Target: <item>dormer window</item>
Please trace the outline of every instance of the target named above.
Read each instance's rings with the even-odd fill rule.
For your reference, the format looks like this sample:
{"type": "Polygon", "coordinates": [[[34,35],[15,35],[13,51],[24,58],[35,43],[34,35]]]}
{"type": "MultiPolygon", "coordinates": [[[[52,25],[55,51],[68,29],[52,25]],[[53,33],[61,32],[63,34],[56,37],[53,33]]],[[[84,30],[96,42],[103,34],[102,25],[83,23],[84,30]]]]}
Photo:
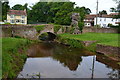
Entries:
{"type": "Polygon", "coordinates": [[[14,18],[14,15],[11,15],[10,18],[14,18]]]}
{"type": "Polygon", "coordinates": [[[20,17],[24,19],[26,17],[23,15],[20,17]]]}

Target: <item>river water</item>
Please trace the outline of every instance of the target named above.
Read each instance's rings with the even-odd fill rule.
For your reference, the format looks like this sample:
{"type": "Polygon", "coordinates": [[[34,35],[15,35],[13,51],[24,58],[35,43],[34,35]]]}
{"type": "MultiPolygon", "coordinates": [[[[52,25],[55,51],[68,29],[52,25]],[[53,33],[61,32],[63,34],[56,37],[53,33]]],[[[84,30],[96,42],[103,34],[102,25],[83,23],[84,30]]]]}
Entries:
{"type": "Polygon", "coordinates": [[[32,44],[29,48],[27,52],[28,52],[28,56],[29,56],[26,61],[21,72],[19,73],[18,78],[116,78],[120,77],[120,70],[119,72],[120,66],[117,65],[117,62],[110,59],[100,54],[95,55],[95,54],[86,50],[74,48],[70,48],[69,46],[65,46],[60,44],[54,43],[42,42],[44,43],[40,43],[32,44]]]}

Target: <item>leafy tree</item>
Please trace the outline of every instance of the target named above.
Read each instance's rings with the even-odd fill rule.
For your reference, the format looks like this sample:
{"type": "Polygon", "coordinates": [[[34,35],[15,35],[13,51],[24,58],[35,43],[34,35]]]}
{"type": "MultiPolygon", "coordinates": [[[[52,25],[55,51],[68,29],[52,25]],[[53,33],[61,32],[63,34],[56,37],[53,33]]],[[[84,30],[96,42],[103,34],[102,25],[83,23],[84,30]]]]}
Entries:
{"type": "Polygon", "coordinates": [[[117,10],[116,9],[112,7],[111,9],[110,7],[110,12],[116,12],[117,10]]]}
{"type": "Polygon", "coordinates": [[[118,12],[118,15],[115,16],[115,18],[120,18],[120,0],[112,0],[116,2],[117,6],[117,8],[111,8],[111,11],[116,12],[118,12]]]}
{"type": "Polygon", "coordinates": [[[13,6],[12,9],[13,10],[24,10],[24,8],[21,4],[17,4],[13,6]]]}
{"type": "Polygon", "coordinates": [[[99,11],[99,14],[102,15],[104,14],[107,15],[107,11],[105,10],[101,11],[99,11]]]}
{"type": "Polygon", "coordinates": [[[83,21],[85,17],[86,14],[90,14],[91,12],[92,11],[88,8],[82,7],[76,7],[74,10],[74,12],[76,12],[80,14],[80,21],[83,21]]]}
{"type": "Polygon", "coordinates": [[[75,3],[71,2],[66,2],[61,6],[60,10],[56,13],[54,20],[56,24],[69,25],[71,24],[71,20],[70,15],[71,17],[72,12],[74,9],[74,7],[75,3]]]}
{"type": "Polygon", "coordinates": [[[80,22],[79,20],[78,24],[79,30],[82,32],[84,26],[84,22],[80,22]]]}
{"type": "Polygon", "coordinates": [[[56,14],[60,9],[61,5],[65,4],[63,3],[65,2],[51,2],[47,4],[49,5],[47,6],[50,6],[50,11],[49,9],[47,21],[48,22],[54,23],[54,18],[56,14]]]}
{"type": "Polygon", "coordinates": [[[83,20],[85,15],[86,14],[90,14],[91,10],[88,8],[83,7],[77,10],[78,9],[74,9],[74,7],[75,3],[73,2],[40,2],[36,3],[36,4],[32,6],[30,10],[29,9],[27,13],[28,15],[28,23],[38,23],[40,22],[53,23],[65,25],[70,25],[71,23],[71,19],[70,17],[73,12],[77,12],[81,13],[80,16],[81,16],[81,20],[83,20]]]}
{"type": "Polygon", "coordinates": [[[9,4],[8,6],[9,2],[2,2],[2,21],[6,20],[7,18],[7,13],[10,8],[9,4]]]}
{"type": "Polygon", "coordinates": [[[30,10],[28,14],[29,16],[28,15],[29,21],[34,22],[46,22],[48,16],[49,6],[48,7],[47,2],[40,2],[36,3],[32,8],[31,6],[32,10],[30,10]]]}

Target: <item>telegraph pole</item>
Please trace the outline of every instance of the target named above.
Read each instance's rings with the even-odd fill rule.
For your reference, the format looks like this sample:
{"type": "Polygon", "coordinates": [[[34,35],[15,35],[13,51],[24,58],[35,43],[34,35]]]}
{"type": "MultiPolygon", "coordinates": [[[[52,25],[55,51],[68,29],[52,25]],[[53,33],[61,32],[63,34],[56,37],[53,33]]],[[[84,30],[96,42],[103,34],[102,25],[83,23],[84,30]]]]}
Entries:
{"type": "Polygon", "coordinates": [[[99,4],[98,0],[97,0],[97,4],[96,11],[96,31],[97,33],[97,29],[98,19],[98,2],[99,4]]]}

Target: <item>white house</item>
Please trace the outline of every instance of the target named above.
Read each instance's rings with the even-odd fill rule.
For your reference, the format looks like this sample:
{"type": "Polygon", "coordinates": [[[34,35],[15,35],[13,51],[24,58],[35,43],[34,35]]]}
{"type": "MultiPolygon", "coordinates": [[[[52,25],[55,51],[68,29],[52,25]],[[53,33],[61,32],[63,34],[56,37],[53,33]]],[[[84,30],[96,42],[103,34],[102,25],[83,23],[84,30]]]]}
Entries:
{"type": "Polygon", "coordinates": [[[94,26],[94,20],[96,16],[97,15],[93,14],[91,15],[86,15],[85,19],[84,20],[85,26],[90,27],[90,26],[94,26]]]}
{"type": "Polygon", "coordinates": [[[27,24],[27,15],[26,10],[9,10],[7,14],[7,22],[11,23],[12,24],[27,24]]]}
{"type": "Polygon", "coordinates": [[[113,19],[114,15],[118,15],[118,13],[111,13],[113,14],[105,15],[100,15],[96,16],[98,15],[94,14],[90,15],[86,15],[86,18],[84,20],[85,26],[90,27],[91,26],[95,26],[96,24],[96,19],[97,19],[97,25],[100,25],[101,27],[108,28],[108,24],[117,25],[119,24],[116,24],[120,22],[120,19],[113,19]],[[97,17],[98,18],[95,17],[97,16],[97,17]]]}
{"type": "Polygon", "coordinates": [[[94,20],[94,25],[96,25],[96,20],[97,18],[97,25],[100,25],[101,27],[108,28],[108,24],[111,24],[116,26],[117,25],[119,24],[115,24],[119,22],[120,22],[120,19],[114,19],[112,15],[101,15],[103,16],[99,16],[96,18],[94,20]]]}

